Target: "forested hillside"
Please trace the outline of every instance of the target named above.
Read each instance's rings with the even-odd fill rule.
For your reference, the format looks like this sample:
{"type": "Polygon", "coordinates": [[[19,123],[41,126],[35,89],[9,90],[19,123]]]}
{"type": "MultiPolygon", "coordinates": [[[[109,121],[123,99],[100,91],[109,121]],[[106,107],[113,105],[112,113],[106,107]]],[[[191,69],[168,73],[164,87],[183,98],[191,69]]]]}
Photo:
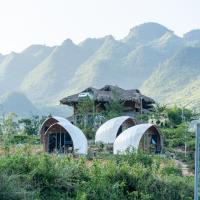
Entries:
{"type": "Polygon", "coordinates": [[[72,40],[68,39],[64,41],[61,45],[50,47],[42,45],[32,45],[20,53],[13,53],[6,55],[0,55],[0,96],[5,93],[18,91],[24,93],[34,105],[42,107],[47,105],[50,106],[58,104],[59,100],[67,95],[77,92],[91,86],[99,88],[106,84],[114,84],[126,89],[131,88],[139,88],[145,94],[150,96],[161,103],[179,103],[183,97],[185,102],[193,100],[196,102],[200,101],[198,96],[200,85],[200,30],[193,30],[180,37],[167,28],[157,23],[145,23],[132,28],[127,36],[120,40],[116,40],[112,35],[101,38],[89,38],[79,44],[75,44],[72,40]]]}

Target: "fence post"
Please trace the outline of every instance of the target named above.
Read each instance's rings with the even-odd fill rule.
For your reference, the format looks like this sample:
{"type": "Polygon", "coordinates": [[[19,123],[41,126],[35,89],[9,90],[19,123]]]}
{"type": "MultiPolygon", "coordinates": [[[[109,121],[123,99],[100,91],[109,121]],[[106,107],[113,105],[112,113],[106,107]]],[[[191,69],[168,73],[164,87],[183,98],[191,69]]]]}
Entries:
{"type": "Polygon", "coordinates": [[[200,123],[197,123],[196,130],[196,134],[195,149],[195,180],[194,195],[194,200],[198,200],[198,191],[199,175],[199,143],[200,127],[200,123]]]}

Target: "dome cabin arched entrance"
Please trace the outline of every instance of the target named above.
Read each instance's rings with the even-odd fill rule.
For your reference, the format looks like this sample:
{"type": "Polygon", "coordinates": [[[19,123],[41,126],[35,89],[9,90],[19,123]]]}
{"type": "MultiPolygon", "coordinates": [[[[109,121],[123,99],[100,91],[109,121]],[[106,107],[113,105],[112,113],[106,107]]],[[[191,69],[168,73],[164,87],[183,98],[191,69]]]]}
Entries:
{"type": "Polygon", "coordinates": [[[134,150],[133,149],[137,150],[139,149],[144,151],[148,153],[161,153],[162,149],[162,139],[161,134],[159,130],[156,125],[150,124],[141,124],[133,127],[131,127],[121,133],[117,138],[114,143],[114,147],[113,148],[114,154],[123,154],[130,150],[134,150]]]}
{"type": "Polygon", "coordinates": [[[128,128],[133,126],[136,125],[136,121],[131,117],[127,116],[123,116],[119,117],[113,118],[107,121],[102,125],[100,127],[97,131],[95,137],[95,143],[101,142],[105,144],[113,144],[115,140],[122,132],[128,128]]]}
{"type": "Polygon", "coordinates": [[[80,129],[72,124],[66,119],[59,117],[49,117],[42,125],[40,131],[41,138],[41,142],[43,143],[44,150],[45,152],[54,153],[69,153],[71,152],[79,154],[87,154],[87,150],[88,146],[86,137],[80,129]]]}

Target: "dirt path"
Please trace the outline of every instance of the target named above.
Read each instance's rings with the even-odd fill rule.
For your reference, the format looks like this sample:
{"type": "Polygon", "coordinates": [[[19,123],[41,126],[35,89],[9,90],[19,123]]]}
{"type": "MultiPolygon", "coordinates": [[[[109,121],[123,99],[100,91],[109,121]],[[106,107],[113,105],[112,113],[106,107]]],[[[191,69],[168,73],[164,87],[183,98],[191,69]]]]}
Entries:
{"type": "Polygon", "coordinates": [[[182,171],[182,175],[185,176],[192,176],[194,175],[190,172],[189,171],[187,164],[179,160],[174,159],[175,162],[178,167],[179,165],[182,171]]]}

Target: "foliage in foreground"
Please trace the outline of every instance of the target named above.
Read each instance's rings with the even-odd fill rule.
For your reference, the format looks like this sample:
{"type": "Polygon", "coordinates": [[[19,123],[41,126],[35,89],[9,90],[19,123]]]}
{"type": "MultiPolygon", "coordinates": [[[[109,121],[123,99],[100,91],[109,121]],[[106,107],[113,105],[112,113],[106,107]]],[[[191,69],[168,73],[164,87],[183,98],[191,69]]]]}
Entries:
{"type": "Polygon", "coordinates": [[[162,200],[180,200],[178,199],[188,200],[193,198],[193,193],[192,180],[181,176],[177,169],[173,165],[165,164],[168,162],[159,158],[146,155],[141,153],[137,154],[133,153],[125,156],[114,156],[108,159],[101,159],[89,161],[84,158],[75,159],[64,156],[59,156],[43,154],[39,155],[31,155],[28,150],[26,153],[18,153],[14,155],[4,156],[0,157],[0,200],[25,199],[46,199],[57,200],[62,199],[93,200],[103,200],[110,199],[114,200],[123,199],[153,200],[157,199],[162,200]]]}

